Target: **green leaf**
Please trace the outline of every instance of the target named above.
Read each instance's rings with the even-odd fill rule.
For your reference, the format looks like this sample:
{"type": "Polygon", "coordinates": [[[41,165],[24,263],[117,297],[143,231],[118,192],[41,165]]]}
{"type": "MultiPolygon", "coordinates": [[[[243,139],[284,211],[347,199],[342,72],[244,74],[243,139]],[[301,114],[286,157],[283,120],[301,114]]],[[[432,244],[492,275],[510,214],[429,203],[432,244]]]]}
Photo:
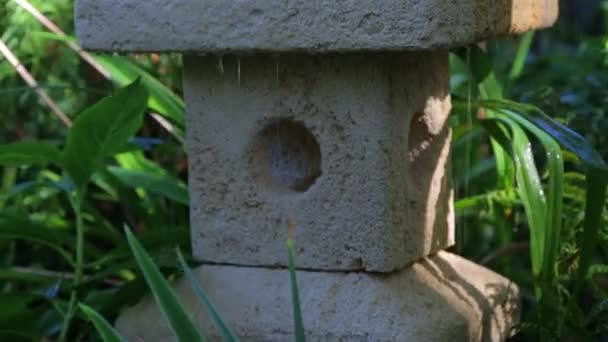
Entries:
{"type": "Polygon", "coordinates": [[[534,37],[535,33],[533,30],[522,35],[517,51],[516,55],[509,73],[509,79],[514,80],[521,76],[524,68],[526,59],[529,53],[534,37]]]}
{"type": "Polygon", "coordinates": [[[64,164],[71,178],[77,186],[83,186],[89,179],[93,172],[101,168],[103,159],[120,151],[141,126],[148,96],[146,90],[138,79],[130,85],[117,91],[115,95],[103,99],[78,116],[68,134],[66,146],[64,153],[64,164]]]}
{"type": "Polygon", "coordinates": [[[0,296],[0,340],[5,341],[21,341],[22,339],[26,341],[41,341],[47,332],[49,327],[43,316],[48,314],[48,306],[43,307],[40,302],[44,303],[45,297],[38,295],[10,293],[2,293],[0,296]]]}
{"type": "Polygon", "coordinates": [[[193,342],[205,340],[202,334],[196,326],[178,299],[168,282],[162,275],[157,267],[143,249],[135,237],[129,229],[125,226],[125,231],[130,247],[138,265],[165,317],[169,322],[172,329],[179,341],[184,341],[193,342]]]}
{"type": "Polygon", "coordinates": [[[121,342],[123,341],[116,330],[98,313],[90,307],[84,304],[80,303],[79,307],[92,322],[104,342],[121,342]]]}
{"type": "Polygon", "coordinates": [[[546,289],[550,289],[554,288],[555,273],[555,265],[559,262],[557,258],[561,242],[564,172],[563,153],[558,143],[545,132],[537,127],[522,116],[506,109],[500,112],[509,117],[527,130],[540,141],[546,152],[547,164],[549,171],[548,181],[546,189],[547,207],[545,222],[545,227],[541,228],[545,231],[545,239],[543,248],[544,252],[542,269],[543,285],[546,289]]]}
{"type": "Polygon", "coordinates": [[[523,203],[530,227],[531,241],[530,243],[533,274],[538,277],[542,269],[545,235],[545,223],[547,207],[544,191],[534,160],[531,148],[531,144],[522,128],[510,119],[505,117],[499,117],[482,121],[482,125],[489,131],[492,136],[510,155],[515,162],[518,193],[523,203]]]}
{"type": "Polygon", "coordinates": [[[175,135],[182,139],[184,135],[185,109],[185,105],[182,99],[176,95],[168,88],[147,72],[127,58],[118,56],[98,55],[95,59],[111,73],[113,80],[119,85],[123,87],[139,77],[141,77],[143,83],[151,95],[148,102],[148,107],[154,111],[164,116],[177,125],[175,135]]]}
{"type": "Polygon", "coordinates": [[[561,145],[575,153],[587,167],[594,167],[602,169],[606,169],[606,164],[598,153],[585,138],[571,129],[554,120],[546,114],[540,109],[534,106],[506,100],[484,100],[473,104],[474,107],[483,107],[491,109],[507,109],[521,114],[560,143],[561,145]]]}
{"type": "Polygon", "coordinates": [[[174,201],[188,206],[189,200],[187,186],[180,180],[167,174],[162,175],[154,174],[146,172],[129,170],[117,167],[109,167],[108,170],[112,174],[125,185],[134,188],[141,188],[149,192],[159,194],[165,196],[174,201]]]}
{"type": "Polygon", "coordinates": [[[0,165],[9,166],[38,165],[43,165],[51,163],[61,164],[61,155],[59,149],[53,144],[49,142],[42,142],[24,141],[5,145],[0,145],[0,165]]]}
{"type": "Polygon", "coordinates": [[[293,311],[294,317],[295,339],[298,342],[306,342],[305,331],[302,316],[301,310],[301,306],[299,297],[299,293],[295,268],[294,245],[294,240],[290,238],[287,240],[288,258],[288,263],[291,287],[293,311]]]}
{"type": "Polygon", "coordinates": [[[224,321],[214,305],[210,300],[194,274],[188,265],[179,249],[177,249],[177,253],[180,264],[193,289],[201,302],[211,316],[215,324],[218,328],[224,341],[240,341],[236,335],[224,321]]]}
{"type": "Polygon", "coordinates": [[[71,255],[63,246],[71,244],[73,240],[71,235],[55,230],[50,229],[46,227],[28,220],[6,215],[0,215],[0,239],[21,239],[41,244],[49,247],[54,250],[73,266],[74,261],[71,255]]]}
{"type": "Polygon", "coordinates": [[[586,187],[585,218],[583,224],[583,233],[580,239],[580,255],[579,266],[575,282],[575,296],[578,296],[582,287],[583,283],[587,276],[596,251],[596,247],[602,227],[602,215],[607,196],[608,179],[605,170],[593,169],[586,174],[586,187]]]}

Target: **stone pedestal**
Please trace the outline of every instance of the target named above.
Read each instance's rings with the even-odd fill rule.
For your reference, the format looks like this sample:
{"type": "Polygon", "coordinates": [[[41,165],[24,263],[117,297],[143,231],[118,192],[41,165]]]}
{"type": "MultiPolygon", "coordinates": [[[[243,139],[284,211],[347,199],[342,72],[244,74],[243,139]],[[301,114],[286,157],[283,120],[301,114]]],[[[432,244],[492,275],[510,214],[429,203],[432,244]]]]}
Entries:
{"type": "MultiPolygon", "coordinates": [[[[207,264],[196,270],[203,284],[227,320],[245,341],[291,341],[293,330],[285,245],[288,218],[296,224],[295,239],[299,282],[306,333],[311,341],[476,341],[505,340],[518,318],[518,288],[501,276],[444,251],[453,244],[454,227],[449,165],[450,131],[447,120],[450,108],[448,58],[447,49],[501,34],[515,33],[551,25],[557,14],[556,0],[389,0],[383,1],[211,0],[79,0],[76,9],[77,31],[85,48],[126,51],[184,51],[184,80],[186,101],[192,236],[194,256],[207,264]]],[[[117,325],[128,340],[163,341],[170,339],[169,331],[150,298],[121,315],[117,325]]],[[[202,327],[214,329],[183,281],[176,288],[202,327]]]]}
{"type": "MultiPolygon", "coordinates": [[[[360,272],[330,272],[298,271],[298,278],[304,323],[308,341],[500,341],[508,337],[519,318],[517,287],[505,278],[460,257],[446,252],[440,252],[398,272],[388,274],[360,272]]],[[[243,341],[294,341],[289,274],[283,269],[256,268],[232,266],[206,265],[195,270],[203,286],[218,305],[218,309],[243,341]]],[[[115,324],[127,341],[176,341],[154,300],[146,300],[128,310],[115,324]]],[[[214,340],[221,340],[219,335],[185,279],[176,284],[176,288],[193,317],[214,340]]]]}

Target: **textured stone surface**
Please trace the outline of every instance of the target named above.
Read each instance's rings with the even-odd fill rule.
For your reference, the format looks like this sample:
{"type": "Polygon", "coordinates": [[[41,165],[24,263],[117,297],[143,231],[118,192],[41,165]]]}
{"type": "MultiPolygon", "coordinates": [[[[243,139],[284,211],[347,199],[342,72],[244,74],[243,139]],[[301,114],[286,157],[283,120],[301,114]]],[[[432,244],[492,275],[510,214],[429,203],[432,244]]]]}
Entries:
{"type": "Polygon", "coordinates": [[[557,17],[557,0],[385,0],[381,1],[355,0],[338,1],[332,0],[303,1],[299,0],[78,0],[75,14],[77,34],[84,48],[96,50],[127,51],[152,51],[221,52],[272,51],[278,52],[295,51],[321,52],[338,51],[433,49],[460,46],[498,35],[520,32],[550,26],[557,17]]]}
{"type": "MultiPolygon", "coordinates": [[[[441,252],[439,254],[416,264],[398,273],[387,275],[377,275],[361,273],[321,272],[299,271],[298,278],[304,323],[309,341],[501,341],[508,337],[519,316],[518,288],[508,280],[484,268],[452,254],[441,252]]],[[[202,266],[196,270],[197,276],[224,318],[244,341],[293,341],[293,326],[288,270],[226,266],[202,266]]],[[[167,324],[161,316],[155,303],[149,297],[122,314],[115,325],[127,341],[175,341],[167,324]]],[[[220,340],[205,311],[199,304],[187,281],[183,280],[175,286],[183,302],[198,324],[214,336],[213,340],[220,340]]]]}
{"type": "Polygon", "coordinates": [[[285,244],[288,218],[292,218],[297,227],[299,267],[308,269],[392,271],[450,245],[453,241],[453,210],[448,158],[450,135],[447,119],[450,106],[447,52],[329,55],[318,56],[285,55],[278,58],[262,55],[234,58],[200,57],[186,56],[184,77],[187,118],[192,237],[194,254],[200,260],[218,263],[271,266],[286,265],[285,244]]]}

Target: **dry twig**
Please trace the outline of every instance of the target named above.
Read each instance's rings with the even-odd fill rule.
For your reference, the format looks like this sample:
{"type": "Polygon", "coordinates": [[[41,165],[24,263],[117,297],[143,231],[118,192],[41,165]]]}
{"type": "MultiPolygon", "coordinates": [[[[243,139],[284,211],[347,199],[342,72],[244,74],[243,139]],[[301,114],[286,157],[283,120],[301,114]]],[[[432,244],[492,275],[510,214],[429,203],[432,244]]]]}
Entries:
{"type": "Polygon", "coordinates": [[[4,42],[0,39],[0,52],[16,70],[21,77],[30,87],[36,91],[36,92],[51,109],[63,122],[66,126],[71,127],[72,123],[70,119],[50,97],[46,91],[40,87],[37,81],[21,63],[4,42]]]}

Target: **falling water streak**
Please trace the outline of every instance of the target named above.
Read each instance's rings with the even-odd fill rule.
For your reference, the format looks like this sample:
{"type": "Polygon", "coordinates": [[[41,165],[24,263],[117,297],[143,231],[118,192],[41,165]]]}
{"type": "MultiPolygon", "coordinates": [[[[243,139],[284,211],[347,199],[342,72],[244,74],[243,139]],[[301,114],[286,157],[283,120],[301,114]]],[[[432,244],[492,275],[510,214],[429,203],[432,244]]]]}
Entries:
{"type": "Polygon", "coordinates": [[[237,78],[238,86],[240,89],[241,83],[241,62],[240,57],[237,57],[237,78]]]}
{"type": "Polygon", "coordinates": [[[218,62],[218,70],[222,76],[224,73],[223,58],[220,54],[218,62]]]}
{"type": "Polygon", "coordinates": [[[280,103],[280,79],[279,74],[280,70],[279,65],[279,55],[276,55],[275,60],[275,76],[277,91],[277,102],[275,106],[275,109],[277,109],[277,112],[275,114],[276,130],[277,138],[279,149],[279,151],[282,151],[282,146],[281,142],[279,118],[280,114],[278,111],[279,103],[280,103]]]}

